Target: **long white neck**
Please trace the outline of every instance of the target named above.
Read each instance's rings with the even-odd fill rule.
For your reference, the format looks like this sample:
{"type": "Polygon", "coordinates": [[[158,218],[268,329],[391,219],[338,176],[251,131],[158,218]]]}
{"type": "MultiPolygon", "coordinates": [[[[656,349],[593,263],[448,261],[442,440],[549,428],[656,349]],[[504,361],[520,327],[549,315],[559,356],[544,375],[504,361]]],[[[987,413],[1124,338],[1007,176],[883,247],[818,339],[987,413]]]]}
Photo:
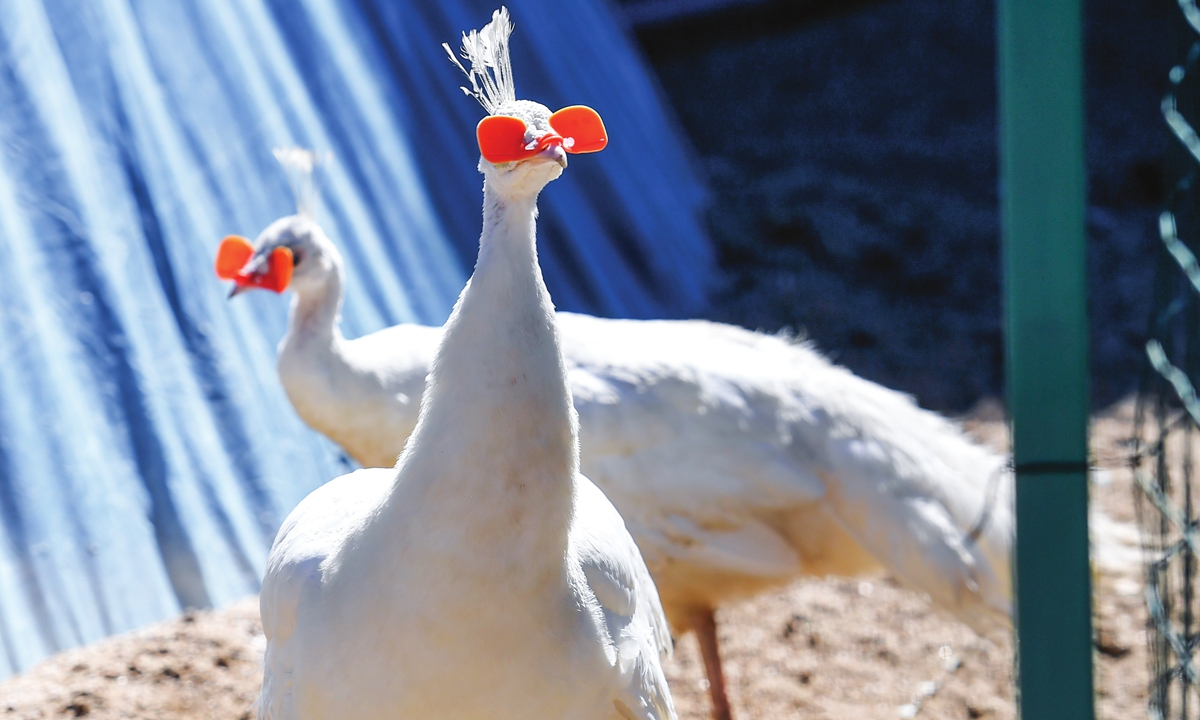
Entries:
{"type": "Polygon", "coordinates": [[[484,222],[476,268],[446,323],[442,342],[432,367],[418,424],[401,460],[398,484],[436,503],[439,498],[459,510],[468,505],[470,517],[455,517],[455,522],[471,530],[477,541],[524,542],[549,550],[560,564],[570,520],[574,478],[578,467],[577,426],[560,349],[553,307],[538,264],[535,240],[536,198],[502,198],[485,182],[484,222]]]}
{"type": "Polygon", "coordinates": [[[280,347],[281,355],[288,351],[307,352],[323,349],[335,350],[343,338],[339,326],[339,321],[343,298],[343,272],[340,261],[332,260],[331,269],[320,278],[295,287],[287,333],[280,347]]]}

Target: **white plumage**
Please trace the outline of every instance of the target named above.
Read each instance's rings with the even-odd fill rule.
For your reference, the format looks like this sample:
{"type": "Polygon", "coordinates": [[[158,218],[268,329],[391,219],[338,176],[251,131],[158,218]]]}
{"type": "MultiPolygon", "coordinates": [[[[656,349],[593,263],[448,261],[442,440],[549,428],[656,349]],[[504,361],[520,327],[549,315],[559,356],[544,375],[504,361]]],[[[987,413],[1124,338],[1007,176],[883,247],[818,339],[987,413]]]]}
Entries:
{"type": "MultiPolygon", "coordinates": [[[[666,623],[649,573],[619,514],[598,489],[578,473],[577,425],[565,374],[552,307],[537,262],[534,233],[537,193],[566,167],[562,147],[551,147],[530,160],[499,167],[480,161],[485,178],[484,227],[476,269],[440,336],[416,429],[394,469],[366,469],[335,480],[313,492],[286,518],[271,553],[261,595],[262,620],[268,641],[259,717],[281,720],[305,718],[461,718],[666,719],[675,717],[658,656],[670,646],[666,623]]],[[[546,132],[541,106],[521,101],[502,106],[507,113],[523,117],[532,130],[546,132]]],[[[353,371],[324,389],[334,398],[356,399],[353,371]]],[[[508,33],[507,15],[497,12],[489,31],[508,33]]],[[[300,252],[297,268],[318,259],[300,252]]]]}
{"type": "MultiPolygon", "coordinates": [[[[1004,459],[968,440],[956,425],[915,405],[908,397],[862,379],[830,363],[808,344],[712,322],[609,320],[560,311],[557,318],[570,385],[581,426],[581,467],[618,506],[655,576],[669,617],[680,628],[690,605],[716,605],[804,575],[856,574],[882,565],[980,631],[1007,625],[1010,609],[1008,556],[1012,534],[1011,481],[1004,459]],[[978,525],[978,539],[967,537],[978,525]]],[[[342,286],[341,256],[314,221],[295,215],[271,224],[254,243],[261,254],[281,244],[299,249],[290,328],[280,347],[278,371],[301,418],[339,443],[365,467],[391,465],[411,430],[441,329],[406,323],[346,341],[336,326],[342,286]]]]}
{"type": "Polygon", "coordinates": [[[1012,528],[1010,484],[1001,458],[967,440],[955,425],[912,404],[910,399],[834,366],[807,344],[705,321],[613,321],[563,313],[560,324],[582,429],[583,466],[621,509],[656,578],[668,613],[696,603],[715,604],[808,574],[853,575],[882,563],[904,583],[926,593],[981,632],[1007,624],[1010,610],[1008,558],[1012,528]],[[978,543],[967,536],[979,524],[978,543]]]}
{"type": "MultiPolygon", "coordinates": [[[[556,314],[570,384],[581,427],[581,468],[618,507],[656,582],[667,616],[677,632],[700,629],[713,691],[721,691],[714,638],[705,638],[712,608],[807,575],[856,575],[883,567],[984,634],[1009,626],[1012,477],[1001,457],[969,441],[958,427],[898,394],[831,364],[808,344],[711,322],[606,320],[572,313],[556,314]]],[[[337,326],[343,279],[339,253],[313,220],[295,215],[272,223],[255,242],[258,254],[282,244],[298,250],[290,328],[280,347],[279,374],[296,410],[308,424],[332,438],[364,466],[390,466],[416,421],[419,400],[442,329],[405,323],[353,340],[344,340],[337,326]]]]}

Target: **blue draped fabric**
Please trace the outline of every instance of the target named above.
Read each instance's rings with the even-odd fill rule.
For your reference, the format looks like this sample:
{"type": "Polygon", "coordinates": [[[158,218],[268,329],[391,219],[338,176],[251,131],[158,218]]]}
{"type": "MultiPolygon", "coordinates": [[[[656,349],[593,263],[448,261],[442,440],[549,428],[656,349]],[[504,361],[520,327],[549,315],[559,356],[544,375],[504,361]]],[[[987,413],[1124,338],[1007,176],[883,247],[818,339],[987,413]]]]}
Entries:
{"type": "MultiPolygon", "coordinates": [[[[401,321],[441,323],[470,272],[479,231],[481,185],[472,131],[483,111],[457,88],[463,82],[438,45],[486,22],[494,6],[479,1],[339,0],[29,0],[0,6],[0,678],[53,651],[161,619],[187,606],[215,606],[256,591],[270,543],[282,518],[306,493],[349,467],[339,450],[301,424],[282,393],[274,367],[275,347],[285,328],[287,302],[269,293],[251,293],[229,303],[211,268],[217,242],[228,233],[251,235],[294,208],[289,187],[270,150],[296,144],[332,153],[318,215],[348,262],[344,330],[350,338],[401,321]]],[[[701,311],[714,262],[701,223],[702,190],[637,51],[604,1],[518,0],[509,4],[517,29],[513,44],[518,94],[551,105],[590,104],[604,115],[613,143],[600,155],[574,158],[567,174],[542,195],[541,249],[548,284],[560,308],[617,316],[681,316],[701,311]]]]}

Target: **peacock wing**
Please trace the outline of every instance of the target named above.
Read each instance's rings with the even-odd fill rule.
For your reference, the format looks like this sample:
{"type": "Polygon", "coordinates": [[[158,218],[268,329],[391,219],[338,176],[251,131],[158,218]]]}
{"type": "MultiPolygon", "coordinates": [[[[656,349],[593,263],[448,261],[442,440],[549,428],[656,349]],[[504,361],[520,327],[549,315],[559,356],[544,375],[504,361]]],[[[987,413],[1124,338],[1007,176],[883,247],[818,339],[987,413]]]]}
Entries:
{"type": "Polygon", "coordinates": [[[671,643],[668,625],[653,581],[639,552],[620,515],[600,490],[581,475],[576,482],[576,514],[572,532],[571,547],[583,592],[582,597],[605,639],[605,654],[616,678],[614,705],[619,715],[630,720],[673,720],[676,716],[660,661],[661,655],[670,653],[671,643]]]}

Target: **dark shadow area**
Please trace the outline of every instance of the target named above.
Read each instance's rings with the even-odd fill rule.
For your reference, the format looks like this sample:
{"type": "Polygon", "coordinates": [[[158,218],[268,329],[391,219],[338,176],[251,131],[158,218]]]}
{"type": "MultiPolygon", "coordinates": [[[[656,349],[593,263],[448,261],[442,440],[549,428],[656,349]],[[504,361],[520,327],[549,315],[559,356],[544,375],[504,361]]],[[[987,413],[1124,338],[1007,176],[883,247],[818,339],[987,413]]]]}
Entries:
{"type": "MultiPolygon", "coordinates": [[[[838,361],[866,377],[913,394],[927,407],[955,411],[1003,390],[994,3],[987,0],[891,0],[884,2],[733,3],[721,10],[633,28],[693,142],[714,193],[709,225],[718,250],[722,280],[712,297],[714,318],[764,330],[798,329],[838,361]]],[[[1166,133],[1158,108],[1173,59],[1169,39],[1178,4],[1165,0],[1134,4],[1103,0],[1086,4],[1086,33],[1089,272],[1094,404],[1103,407],[1133,389],[1141,356],[1157,243],[1156,219],[1163,202],[1162,170],[1166,133]]]]}

